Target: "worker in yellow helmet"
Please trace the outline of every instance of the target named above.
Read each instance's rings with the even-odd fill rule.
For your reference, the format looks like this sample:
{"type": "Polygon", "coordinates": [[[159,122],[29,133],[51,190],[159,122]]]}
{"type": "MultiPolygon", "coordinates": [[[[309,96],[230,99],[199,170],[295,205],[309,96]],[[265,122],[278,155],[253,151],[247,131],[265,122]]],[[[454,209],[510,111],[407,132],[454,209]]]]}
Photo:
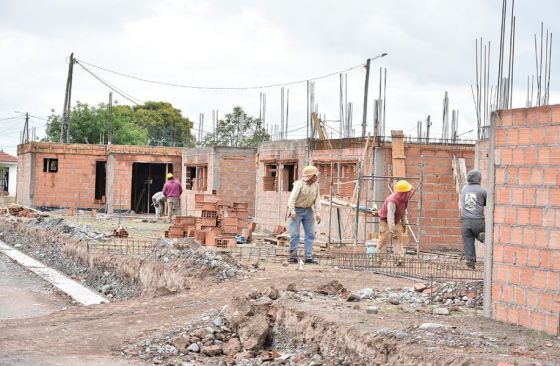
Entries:
{"type": "Polygon", "coordinates": [[[404,256],[403,241],[403,235],[406,235],[406,225],[408,224],[407,213],[407,208],[409,200],[414,192],[413,186],[405,180],[399,180],[395,187],[395,192],[386,198],[382,207],[379,212],[380,222],[380,230],[377,251],[379,255],[383,255],[386,250],[386,246],[392,242],[393,252],[395,255],[400,257],[404,256]]]}
{"type": "Polygon", "coordinates": [[[172,173],[167,173],[167,182],[165,183],[162,191],[168,203],[168,221],[171,222],[172,216],[174,214],[180,214],[180,197],[183,191],[181,185],[179,181],[175,180],[172,173]]]}

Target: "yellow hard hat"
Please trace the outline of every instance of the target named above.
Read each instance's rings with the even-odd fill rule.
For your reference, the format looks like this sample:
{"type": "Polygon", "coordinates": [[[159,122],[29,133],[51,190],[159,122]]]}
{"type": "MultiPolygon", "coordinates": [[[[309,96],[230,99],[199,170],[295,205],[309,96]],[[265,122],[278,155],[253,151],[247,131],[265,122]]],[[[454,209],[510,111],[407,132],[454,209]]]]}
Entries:
{"type": "Polygon", "coordinates": [[[170,179],[174,177],[172,173],[168,173],[167,175],[167,179],[170,179]]]}
{"type": "Polygon", "coordinates": [[[396,192],[408,192],[412,190],[413,188],[413,187],[410,183],[405,180],[401,180],[396,183],[396,192]]]}

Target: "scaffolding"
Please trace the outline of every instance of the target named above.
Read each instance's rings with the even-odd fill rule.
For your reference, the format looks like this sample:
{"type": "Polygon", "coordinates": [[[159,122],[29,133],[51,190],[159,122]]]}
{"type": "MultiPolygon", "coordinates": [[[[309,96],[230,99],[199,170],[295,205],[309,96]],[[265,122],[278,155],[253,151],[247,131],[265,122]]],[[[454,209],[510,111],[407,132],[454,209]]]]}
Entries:
{"type": "MultiPolygon", "coordinates": [[[[424,176],[424,163],[420,164],[420,176],[389,176],[367,175],[362,175],[362,164],[358,161],[357,177],[355,181],[356,187],[356,202],[350,202],[350,205],[342,206],[334,203],[333,192],[333,186],[338,186],[342,184],[347,184],[352,182],[340,182],[340,175],[337,176],[337,181],[335,184],[331,166],[331,183],[329,197],[329,219],[328,230],[327,249],[330,249],[333,244],[339,247],[352,243],[353,247],[353,251],[356,251],[359,241],[359,232],[362,227],[363,231],[364,244],[367,240],[368,224],[379,224],[380,221],[377,208],[379,204],[383,204],[384,199],[380,199],[370,198],[373,189],[367,188],[368,182],[371,188],[375,182],[395,181],[404,179],[418,182],[417,186],[409,200],[409,203],[416,203],[418,212],[417,223],[407,225],[408,231],[412,236],[415,242],[415,246],[414,250],[416,254],[420,253],[421,234],[422,226],[423,192],[424,176]],[[340,208],[351,209],[353,212],[354,225],[353,236],[350,240],[343,237],[346,231],[347,225],[341,226],[340,208]],[[338,232],[339,236],[338,240],[333,240],[332,235],[333,207],[337,209],[337,214],[338,232]],[[363,206],[360,202],[361,192],[365,189],[366,193],[363,206]],[[411,200],[417,194],[419,195],[419,199],[411,200]],[[416,232],[413,230],[412,226],[417,226],[416,232]],[[364,217],[360,221],[360,216],[364,217]]],[[[392,189],[391,184],[387,184],[388,189],[392,194],[392,189]]]]}

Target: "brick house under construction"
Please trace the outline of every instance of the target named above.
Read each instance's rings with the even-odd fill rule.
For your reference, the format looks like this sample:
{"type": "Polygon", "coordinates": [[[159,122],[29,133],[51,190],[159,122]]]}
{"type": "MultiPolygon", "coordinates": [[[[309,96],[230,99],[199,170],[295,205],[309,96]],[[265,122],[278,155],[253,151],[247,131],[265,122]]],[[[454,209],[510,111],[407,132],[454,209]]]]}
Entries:
{"type": "Polygon", "coordinates": [[[106,205],[107,212],[131,210],[138,213],[152,212],[151,195],[162,189],[166,174],[170,172],[181,178],[181,148],[141,146],[111,145],[61,144],[53,143],[31,142],[18,146],[18,169],[17,202],[26,206],[63,208],[70,207],[99,209],[106,205]]]}
{"type": "MultiPolygon", "coordinates": [[[[261,228],[272,230],[279,224],[286,224],[287,202],[293,183],[302,171],[307,148],[310,162],[318,168],[321,193],[327,202],[332,185],[333,195],[351,203],[355,190],[355,183],[358,172],[358,161],[364,161],[363,176],[374,175],[372,144],[365,150],[366,138],[352,138],[348,139],[324,141],[310,141],[308,148],[306,140],[273,141],[261,144],[258,149],[258,160],[256,196],[256,221],[261,228]]],[[[474,144],[425,143],[421,141],[405,142],[400,131],[394,131],[392,141],[381,143],[380,150],[383,164],[380,176],[391,176],[399,164],[402,171],[397,176],[411,177],[411,183],[418,188],[423,175],[423,184],[409,205],[410,224],[416,225],[418,221],[419,200],[422,195],[421,250],[444,248],[462,249],[457,192],[454,176],[453,158],[464,158],[466,170],[473,169],[475,152],[474,144]],[[398,139],[402,150],[397,152],[394,148],[398,139]]],[[[351,243],[356,234],[355,211],[348,208],[332,209],[331,215],[327,205],[322,205],[322,222],[317,228],[317,242],[325,241],[330,237],[332,242],[340,241],[351,243]]],[[[388,187],[390,180],[380,180],[383,194],[380,202],[374,202],[373,191],[373,179],[364,178],[361,183],[363,187],[359,201],[361,206],[371,207],[375,203],[380,208],[383,200],[389,193],[388,187]]],[[[357,233],[359,243],[363,242],[374,229],[372,218],[360,214],[357,233]]]]}

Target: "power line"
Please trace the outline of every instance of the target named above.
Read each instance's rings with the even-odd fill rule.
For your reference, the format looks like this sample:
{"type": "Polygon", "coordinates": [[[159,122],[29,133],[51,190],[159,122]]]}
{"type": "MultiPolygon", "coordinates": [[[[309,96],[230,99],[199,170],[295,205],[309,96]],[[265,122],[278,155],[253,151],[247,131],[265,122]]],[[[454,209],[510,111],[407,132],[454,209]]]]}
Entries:
{"type": "Polygon", "coordinates": [[[140,105],[143,104],[142,101],[123,91],[108,82],[99,76],[94,73],[83,65],[77,60],[75,62],[87,72],[107,87],[131,102],[136,105],[140,105]],[[136,101],[134,100],[132,99],[136,99],[136,101]]]}
{"type": "Polygon", "coordinates": [[[25,115],[19,115],[21,116],[8,117],[0,119],[0,121],[4,121],[16,119],[21,118],[25,115]]]}
{"type": "Polygon", "coordinates": [[[322,79],[330,77],[341,73],[345,73],[358,68],[366,66],[363,63],[338,71],[315,77],[295,81],[280,83],[260,85],[258,86],[234,87],[218,87],[193,85],[174,83],[152,80],[128,74],[112,70],[104,67],[98,66],[82,60],[77,60],[75,61],[83,67],[80,63],[114,74],[125,77],[144,82],[161,85],[191,89],[212,90],[243,90],[262,89],[294,85],[322,79]]]}

